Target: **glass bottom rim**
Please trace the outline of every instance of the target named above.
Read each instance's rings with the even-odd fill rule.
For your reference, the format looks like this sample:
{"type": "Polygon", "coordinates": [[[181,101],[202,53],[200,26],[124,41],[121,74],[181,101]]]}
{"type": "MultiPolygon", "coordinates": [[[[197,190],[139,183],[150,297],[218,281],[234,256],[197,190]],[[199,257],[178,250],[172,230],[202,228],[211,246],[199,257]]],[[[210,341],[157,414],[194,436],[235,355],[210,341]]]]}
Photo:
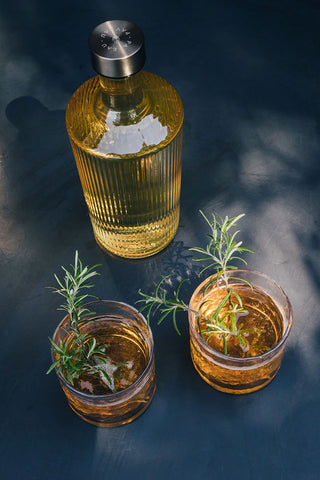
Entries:
{"type": "MultiPolygon", "coordinates": [[[[88,423],[97,427],[108,428],[112,428],[121,426],[130,423],[139,417],[147,410],[151,403],[154,397],[156,390],[156,385],[155,383],[153,390],[149,399],[147,403],[145,403],[141,409],[131,416],[129,416],[123,420],[119,419],[116,421],[96,421],[87,417],[79,412],[73,405],[68,402],[68,404],[75,414],[83,420],[88,423]]],[[[111,414],[108,418],[112,418],[111,414]]]]}

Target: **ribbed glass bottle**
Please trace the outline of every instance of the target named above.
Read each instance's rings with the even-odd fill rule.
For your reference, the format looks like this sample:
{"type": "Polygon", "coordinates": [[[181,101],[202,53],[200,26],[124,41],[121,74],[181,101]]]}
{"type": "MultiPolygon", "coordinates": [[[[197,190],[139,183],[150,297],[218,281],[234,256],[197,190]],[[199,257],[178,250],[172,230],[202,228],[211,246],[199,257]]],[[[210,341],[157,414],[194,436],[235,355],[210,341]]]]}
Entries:
{"type": "Polygon", "coordinates": [[[66,124],[77,165],[96,240],[101,247],[114,254],[129,258],[145,257],[156,253],[162,249],[172,240],[178,227],[180,194],[183,109],[181,100],[175,89],[166,81],[159,76],[143,71],[125,78],[113,79],[99,75],[85,82],[73,95],[68,105],[66,115],[66,124]]]}

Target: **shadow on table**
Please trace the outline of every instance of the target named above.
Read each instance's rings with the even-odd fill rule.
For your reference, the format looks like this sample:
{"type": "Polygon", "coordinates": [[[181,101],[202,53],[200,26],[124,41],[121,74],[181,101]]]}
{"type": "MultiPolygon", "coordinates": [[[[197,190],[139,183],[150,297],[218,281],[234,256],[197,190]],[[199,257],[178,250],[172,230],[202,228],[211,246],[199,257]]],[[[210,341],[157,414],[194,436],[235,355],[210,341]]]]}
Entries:
{"type": "Polygon", "coordinates": [[[9,147],[4,159],[4,167],[8,185],[8,211],[24,228],[26,232],[26,239],[37,244],[39,248],[48,248],[48,244],[52,246],[57,242],[61,243],[66,239],[75,234],[74,229],[84,212],[81,187],[76,168],[67,136],[63,111],[51,111],[38,100],[29,96],[18,98],[9,103],[6,109],[6,115],[8,119],[18,130],[15,140],[9,147]]]}

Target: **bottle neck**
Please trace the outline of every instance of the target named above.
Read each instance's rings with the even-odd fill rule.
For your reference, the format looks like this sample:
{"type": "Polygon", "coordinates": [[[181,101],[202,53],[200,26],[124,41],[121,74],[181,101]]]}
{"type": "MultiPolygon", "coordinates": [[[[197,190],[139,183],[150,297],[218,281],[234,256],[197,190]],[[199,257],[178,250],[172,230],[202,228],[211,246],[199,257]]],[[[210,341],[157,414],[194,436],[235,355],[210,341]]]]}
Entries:
{"type": "Polygon", "coordinates": [[[118,109],[129,109],[141,103],[143,96],[141,86],[141,71],[131,76],[119,79],[113,79],[99,75],[100,85],[104,95],[106,104],[111,108],[118,109]]]}

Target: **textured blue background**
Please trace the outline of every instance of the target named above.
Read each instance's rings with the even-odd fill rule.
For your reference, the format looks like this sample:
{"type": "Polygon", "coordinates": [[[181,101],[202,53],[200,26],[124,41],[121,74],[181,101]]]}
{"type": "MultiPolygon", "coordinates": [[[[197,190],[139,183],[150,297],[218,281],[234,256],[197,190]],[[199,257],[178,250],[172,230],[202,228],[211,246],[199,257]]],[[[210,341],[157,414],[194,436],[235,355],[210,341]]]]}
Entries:
{"type": "Polygon", "coordinates": [[[319,58],[320,4],[310,0],[199,0],[193,4],[179,0],[164,0],[160,2],[45,0],[2,0],[0,6],[0,174],[1,338],[0,359],[2,395],[1,478],[5,480],[124,479],[278,479],[319,479],[320,369],[320,268],[319,196],[320,170],[320,73],[319,58]],[[184,291],[186,301],[200,280],[187,248],[205,244],[205,228],[198,209],[226,214],[248,213],[242,224],[242,237],[257,253],[249,258],[251,267],[271,276],[284,288],[294,308],[294,325],[279,375],[266,389],[247,396],[230,396],[211,389],[195,372],[190,359],[186,316],[178,318],[182,336],[178,337],[169,322],[153,329],[155,339],[158,388],[151,407],[134,423],[117,429],[98,429],[81,421],[69,408],[54,374],[45,376],[50,360],[48,339],[59,320],[56,298],[44,287],[53,283],[53,272],[72,261],[76,247],[85,263],[102,263],[96,293],[102,297],[135,303],[138,287],[151,292],[161,276],[173,272],[192,279],[184,291]],[[145,33],[147,54],[146,69],[167,78],[180,93],[185,107],[185,131],[180,225],[176,238],[165,251],[152,258],[133,262],[111,257],[100,250],[94,240],[73,157],[64,126],[64,112],[72,92],[93,73],[87,49],[87,35],[101,21],[119,18],[136,22],[145,33]]]}

